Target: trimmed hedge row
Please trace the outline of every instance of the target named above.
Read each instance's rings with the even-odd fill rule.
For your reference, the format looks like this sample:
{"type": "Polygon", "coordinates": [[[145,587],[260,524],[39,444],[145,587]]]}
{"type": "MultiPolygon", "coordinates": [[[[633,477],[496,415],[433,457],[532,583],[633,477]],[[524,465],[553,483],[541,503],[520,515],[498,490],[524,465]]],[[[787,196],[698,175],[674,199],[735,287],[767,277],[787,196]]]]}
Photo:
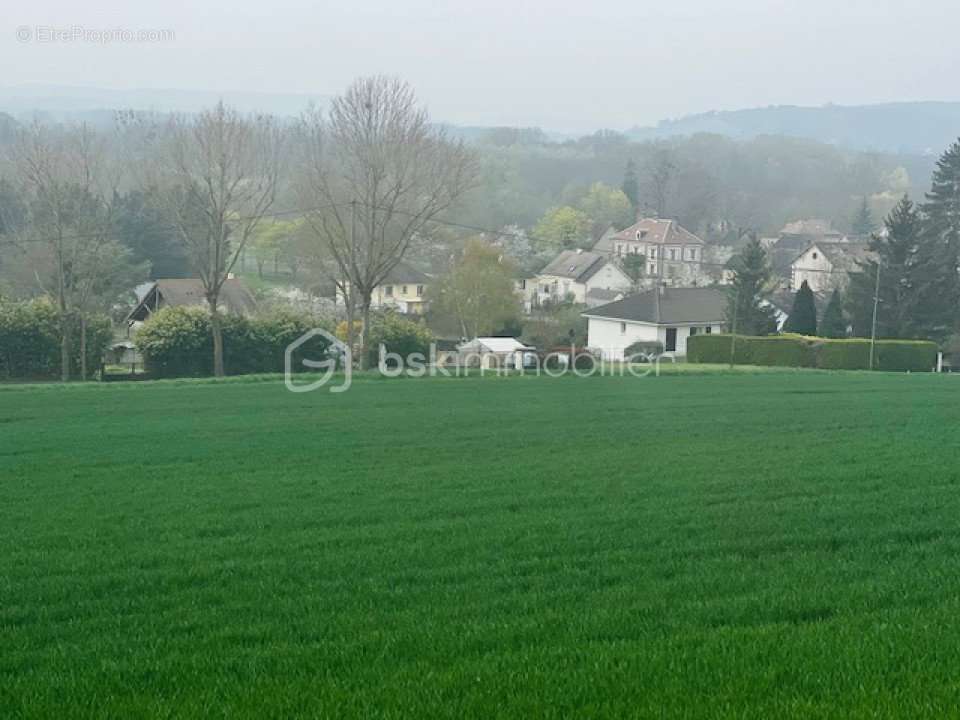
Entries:
{"type": "MultiPolygon", "coordinates": [[[[166,307],[151,317],[139,330],[133,341],[143,357],[145,370],[152,377],[199,377],[213,375],[213,347],[209,311],[202,307],[166,307]]],[[[286,348],[305,333],[315,328],[329,329],[324,319],[281,309],[252,318],[224,315],[221,321],[223,339],[225,372],[230,375],[283,372],[286,348]]],[[[405,357],[415,351],[427,356],[433,336],[425,325],[402,317],[392,312],[376,313],[372,318],[369,365],[376,368],[379,358],[379,347],[382,343],[389,352],[405,357]]],[[[291,368],[298,372],[308,370],[299,360],[306,359],[317,361],[327,359],[330,341],[322,335],[316,335],[298,348],[291,368]]],[[[335,333],[342,341],[346,339],[346,324],[342,322],[335,333]]]]}
{"type": "MultiPolygon", "coordinates": [[[[27,301],[0,300],[0,379],[36,379],[59,378],[61,369],[61,358],[60,315],[55,305],[45,298],[27,301]]],[[[92,374],[99,370],[102,358],[112,338],[111,321],[105,316],[95,316],[87,321],[86,349],[88,373],[92,374]]],[[[78,378],[80,365],[80,329],[78,320],[74,319],[71,325],[71,348],[73,355],[71,363],[71,375],[78,378]]]]}
{"type": "MultiPolygon", "coordinates": [[[[167,307],[156,313],[137,331],[134,342],[144,359],[145,370],[150,376],[159,378],[209,376],[213,374],[213,346],[209,311],[202,307],[167,307]]],[[[224,314],[221,322],[224,351],[224,367],[228,375],[284,372],[284,354],[288,345],[310,330],[324,325],[315,318],[286,311],[276,311],[268,315],[252,318],[224,314]]],[[[320,361],[326,357],[329,341],[318,334],[298,349],[298,355],[320,361]]],[[[298,361],[293,368],[298,371],[304,369],[298,361]]]]}
{"type": "MultiPolygon", "coordinates": [[[[792,335],[761,337],[737,336],[734,363],[738,364],[833,369],[869,369],[870,343],[869,339],[829,339],[792,335]]],[[[890,371],[932,371],[936,365],[937,347],[935,342],[915,340],[878,340],[875,344],[875,369],[890,371]]],[[[732,335],[695,335],[687,341],[687,360],[697,363],[730,363],[732,335]]]]}

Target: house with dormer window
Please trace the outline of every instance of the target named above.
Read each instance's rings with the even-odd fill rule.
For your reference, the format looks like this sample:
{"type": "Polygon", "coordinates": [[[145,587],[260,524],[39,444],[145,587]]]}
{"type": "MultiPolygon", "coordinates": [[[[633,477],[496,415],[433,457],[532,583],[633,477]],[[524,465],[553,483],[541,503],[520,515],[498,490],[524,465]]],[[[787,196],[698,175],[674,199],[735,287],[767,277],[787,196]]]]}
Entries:
{"type": "Polygon", "coordinates": [[[621,262],[632,255],[645,258],[644,274],[649,277],[678,282],[694,282],[702,274],[705,246],[704,241],[681,226],[674,220],[650,218],[645,218],[617,233],[602,237],[593,250],[621,262]]]}
{"type": "Polygon", "coordinates": [[[530,305],[535,307],[547,302],[557,302],[568,299],[577,304],[586,304],[588,294],[595,289],[627,291],[631,288],[631,280],[616,262],[598,253],[578,249],[563,251],[539,273],[527,283],[534,283],[530,296],[530,305]]]}

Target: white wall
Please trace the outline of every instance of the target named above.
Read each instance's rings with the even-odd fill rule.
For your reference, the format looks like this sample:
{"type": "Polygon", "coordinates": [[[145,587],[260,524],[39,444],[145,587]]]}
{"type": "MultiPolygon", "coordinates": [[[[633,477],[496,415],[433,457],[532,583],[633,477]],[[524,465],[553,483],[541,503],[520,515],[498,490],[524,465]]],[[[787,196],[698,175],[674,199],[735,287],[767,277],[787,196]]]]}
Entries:
{"type": "Polygon", "coordinates": [[[609,360],[623,360],[623,350],[633,343],[641,340],[654,341],[658,339],[658,329],[655,325],[626,322],[622,325],[620,321],[594,318],[590,317],[588,321],[588,330],[587,347],[599,350],[603,358],[609,360]],[[624,327],[626,332],[621,332],[624,327]]]}
{"type": "Polygon", "coordinates": [[[582,304],[585,303],[585,296],[586,292],[585,285],[577,282],[567,277],[552,275],[540,274],[534,280],[537,284],[537,290],[538,298],[541,302],[551,298],[550,294],[544,294],[540,292],[540,286],[544,285],[552,287],[556,282],[556,299],[561,300],[570,292],[574,298],[574,302],[582,304]]]}
{"type": "Polygon", "coordinates": [[[599,271],[589,278],[585,284],[585,294],[594,289],[623,290],[629,290],[632,284],[630,278],[612,262],[607,262],[599,271]]]}
{"type": "Polygon", "coordinates": [[[836,276],[829,273],[833,269],[832,265],[819,248],[815,245],[806,250],[792,265],[791,288],[796,291],[805,280],[813,292],[820,292],[830,290],[836,285],[836,276]]]}
{"type": "Polygon", "coordinates": [[[666,349],[666,336],[668,327],[675,327],[677,331],[676,348],[674,352],[677,356],[685,356],[687,351],[686,347],[691,328],[696,327],[698,333],[704,333],[708,324],[712,333],[719,333],[723,330],[720,323],[691,324],[664,326],[634,322],[602,319],[589,317],[588,322],[588,332],[587,347],[601,351],[606,360],[623,360],[625,348],[637,341],[660,341],[666,349]]]}

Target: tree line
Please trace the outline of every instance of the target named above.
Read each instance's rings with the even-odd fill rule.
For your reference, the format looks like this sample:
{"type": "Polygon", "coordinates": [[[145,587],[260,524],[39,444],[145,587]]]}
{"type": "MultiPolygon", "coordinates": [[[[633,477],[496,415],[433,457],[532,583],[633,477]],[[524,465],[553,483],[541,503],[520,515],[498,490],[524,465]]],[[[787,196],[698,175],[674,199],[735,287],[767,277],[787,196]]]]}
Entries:
{"type": "Polygon", "coordinates": [[[372,295],[428,223],[452,206],[475,181],[474,154],[432,123],[407,84],[395,78],[379,76],[357,80],[323,112],[311,109],[290,124],[265,115],[245,115],[221,103],[197,115],[148,116],[122,113],[112,134],[99,133],[86,126],[61,128],[35,124],[18,130],[6,156],[2,185],[3,273],[9,287],[28,287],[53,299],[59,312],[63,380],[70,379],[74,323],[82,329],[90,315],[108,310],[148,269],[137,258],[138,243],[154,240],[170,249],[169,261],[200,280],[209,310],[214,375],[224,375],[221,291],[258,232],[292,205],[308,236],[303,249],[317,271],[335,284],[346,303],[351,344],[358,313],[360,357],[366,359],[372,295]]]}

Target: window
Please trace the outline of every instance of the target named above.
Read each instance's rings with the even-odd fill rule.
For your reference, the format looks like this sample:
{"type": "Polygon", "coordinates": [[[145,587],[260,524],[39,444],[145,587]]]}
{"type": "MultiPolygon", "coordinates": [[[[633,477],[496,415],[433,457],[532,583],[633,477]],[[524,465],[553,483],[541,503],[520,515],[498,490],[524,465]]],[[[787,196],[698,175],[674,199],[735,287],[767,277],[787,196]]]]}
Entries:
{"type": "Polygon", "coordinates": [[[696,258],[696,249],[694,248],[690,248],[688,253],[691,260],[695,260],[696,258]]]}
{"type": "Polygon", "coordinates": [[[712,326],[706,326],[704,330],[705,334],[712,334],[712,326]]]}
{"type": "Polygon", "coordinates": [[[403,285],[401,291],[402,294],[405,295],[407,294],[408,288],[406,285],[403,285]]]}
{"type": "MultiPolygon", "coordinates": [[[[418,297],[422,296],[424,292],[424,285],[418,285],[416,289],[416,293],[418,297]]],[[[523,289],[526,289],[526,279],[521,281],[523,289]]]]}
{"type": "Polygon", "coordinates": [[[690,336],[695,336],[698,332],[698,328],[696,327],[691,327],[689,333],[690,336]]]}
{"type": "Polygon", "coordinates": [[[393,286],[385,286],[384,288],[384,292],[385,296],[390,297],[394,296],[393,295],[393,286]]]}
{"type": "Polygon", "coordinates": [[[623,255],[623,245],[621,244],[616,245],[617,255],[620,257],[624,256],[623,255]]]}
{"type": "Polygon", "coordinates": [[[653,264],[649,264],[648,269],[648,274],[655,274],[655,265],[653,264]]]}
{"type": "Polygon", "coordinates": [[[818,260],[818,254],[815,250],[812,254],[812,259],[816,260],[817,258],[818,260]]]}
{"type": "Polygon", "coordinates": [[[621,321],[620,326],[620,333],[625,335],[626,331],[626,323],[621,321]]]}
{"type": "Polygon", "coordinates": [[[671,260],[675,260],[677,259],[676,254],[676,249],[672,247],[669,251],[671,260]]]}
{"type": "Polygon", "coordinates": [[[654,258],[657,256],[657,250],[656,246],[651,246],[649,250],[649,257],[654,258]]]}
{"type": "Polygon", "coordinates": [[[677,328],[670,328],[666,328],[665,351],[670,352],[676,351],[677,332],[677,328]]]}

